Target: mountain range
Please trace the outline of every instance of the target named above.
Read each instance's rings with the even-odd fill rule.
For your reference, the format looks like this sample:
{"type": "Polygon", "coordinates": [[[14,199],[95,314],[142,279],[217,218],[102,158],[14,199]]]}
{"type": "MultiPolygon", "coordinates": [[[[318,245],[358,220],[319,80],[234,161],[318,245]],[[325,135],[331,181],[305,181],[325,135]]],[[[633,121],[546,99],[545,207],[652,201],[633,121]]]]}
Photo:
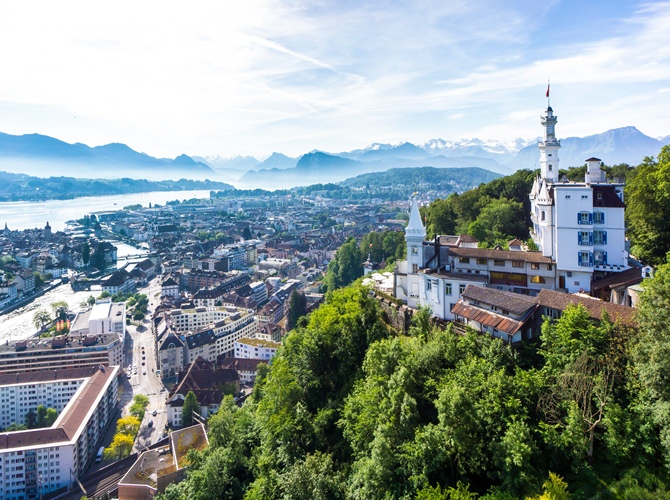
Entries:
{"type": "MultiPolygon", "coordinates": [[[[94,147],[78,143],[70,144],[48,136],[33,134],[18,136],[0,133],[0,170],[43,176],[59,175],[88,178],[114,178],[125,177],[157,180],[182,178],[219,180],[234,183],[236,187],[277,189],[317,183],[336,182],[361,174],[386,171],[392,168],[427,167],[448,168],[463,167],[477,167],[505,175],[522,168],[539,168],[538,139],[531,140],[517,139],[507,143],[493,140],[465,139],[454,141],[434,139],[422,144],[403,143],[395,144],[374,143],[364,148],[345,152],[331,153],[315,150],[298,157],[290,157],[277,152],[262,160],[249,156],[235,156],[231,158],[216,156],[193,156],[181,155],[173,159],[161,159],[137,152],[125,145],[117,143],[94,147]]],[[[634,127],[628,126],[585,137],[569,137],[561,140],[560,161],[561,168],[583,165],[585,158],[596,156],[609,165],[621,163],[637,165],[647,156],[657,156],[663,145],[670,143],[670,136],[657,139],[646,136],[634,127]]]]}
{"type": "Polygon", "coordinates": [[[137,152],[124,144],[116,143],[93,147],[80,143],[70,144],[51,137],[38,134],[31,134],[18,136],[0,133],[0,170],[39,176],[51,176],[56,175],[83,178],[141,178],[151,180],[167,180],[183,178],[202,180],[217,177],[216,172],[206,164],[196,161],[184,154],[172,159],[161,159],[137,152]]]}

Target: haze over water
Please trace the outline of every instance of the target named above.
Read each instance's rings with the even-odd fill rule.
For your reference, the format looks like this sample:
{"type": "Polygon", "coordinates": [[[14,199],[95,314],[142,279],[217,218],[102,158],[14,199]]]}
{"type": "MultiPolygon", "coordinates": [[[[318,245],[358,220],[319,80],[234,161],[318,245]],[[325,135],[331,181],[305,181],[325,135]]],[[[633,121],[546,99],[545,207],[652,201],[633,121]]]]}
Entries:
{"type": "Polygon", "coordinates": [[[152,192],[117,195],[76,198],[71,200],[52,200],[40,202],[31,202],[25,201],[0,203],[0,229],[7,223],[10,230],[20,230],[45,227],[47,220],[54,232],[65,229],[65,225],[68,220],[79,219],[93,212],[109,210],[121,210],[125,206],[136,204],[140,204],[144,207],[148,207],[149,203],[163,205],[170,201],[197,198],[209,198],[209,190],[198,190],[194,191],[174,191],[152,192]]]}

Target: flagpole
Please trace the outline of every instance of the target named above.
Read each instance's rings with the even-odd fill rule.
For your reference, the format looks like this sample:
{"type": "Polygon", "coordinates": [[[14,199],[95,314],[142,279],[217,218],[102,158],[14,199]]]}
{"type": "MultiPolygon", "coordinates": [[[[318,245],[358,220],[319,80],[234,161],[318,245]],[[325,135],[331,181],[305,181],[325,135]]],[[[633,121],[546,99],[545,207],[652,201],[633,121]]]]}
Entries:
{"type": "Polygon", "coordinates": [[[548,78],[548,85],[546,95],[548,102],[548,109],[550,106],[550,81],[548,78]]]}

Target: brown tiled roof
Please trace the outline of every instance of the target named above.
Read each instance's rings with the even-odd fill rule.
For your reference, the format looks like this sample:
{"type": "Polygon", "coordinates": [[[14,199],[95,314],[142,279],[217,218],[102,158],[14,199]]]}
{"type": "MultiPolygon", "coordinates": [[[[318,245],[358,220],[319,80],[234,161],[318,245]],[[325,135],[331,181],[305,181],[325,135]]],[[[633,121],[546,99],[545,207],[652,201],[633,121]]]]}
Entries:
{"type": "Polygon", "coordinates": [[[491,311],[487,311],[474,306],[466,305],[463,301],[459,300],[453,308],[451,313],[479,323],[485,326],[492,327],[509,335],[513,335],[523,326],[524,322],[514,320],[505,316],[497,314],[491,311]]]}
{"type": "Polygon", "coordinates": [[[593,185],[593,207],[614,208],[625,208],[624,202],[620,199],[615,190],[614,186],[606,185],[593,185]],[[601,199],[598,199],[598,194],[601,194],[601,199]]]}
{"type": "Polygon", "coordinates": [[[0,386],[15,384],[37,383],[54,381],[59,380],[80,379],[94,375],[99,369],[95,367],[88,367],[84,368],[75,368],[56,370],[51,370],[34,372],[10,374],[0,374],[0,386]]]}
{"type": "Polygon", "coordinates": [[[488,281],[487,275],[485,272],[481,274],[464,273],[460,272],[454,272],[446,271],[443,269],[426,268],[421,270],[421,272],[427,275],[432,276],[451,279],[457,280],[470,281],[485,283],[488,281]]]}
{"type": "Polygon", "coordinates": [[[479,240],[472,236],[468,234],[460,234],[459,237],[460,242],[473,243],[477,243],[480,241],[479,240]]]}
{"type": "Polygon", "coordinates": [[[553,264],[552,260],[548,257],[543,256],[541,252],[534,252],[516,251],[475,248],[452,247],[448,249],[450,255],[457,257],[486,258],[489,259],[516,260],[521,260],[527,262],[553,264]]]}
{"type": "Polygon", "coordinates": [[[623,306],[606,302],[596,299],[586,298],[571,294],[544,289],[542,289],[536,297],[536,301],[538,305],[563,311],[569,304],[583,304],[592,319],[601,320],[604,312],[607,312],[611,321],[618,321],[625,325],[636,327],[637,323],[635,318],[636,310],[631,307],[623,306]]]}
{"type": "Polygon", "coordinates": [[[592,283],[592,290],[598,290],[607,287],[613,288],[624,285],[631,285],[639,283],[643,280],[642,273],[642,269],[638,268],[631,268],[624,271],[612,274],[600,279],[596,280],[592,283]]]}
{"type": "Polygon", "coordinates": [[[470,301],[475,301],[499,307],[512,313],[518,315],[522,315],[530,309],[534,309],[536,305],[534,298],[521,294],[477,286],[468,285],[462,295],[463,299],[470,301]]]}

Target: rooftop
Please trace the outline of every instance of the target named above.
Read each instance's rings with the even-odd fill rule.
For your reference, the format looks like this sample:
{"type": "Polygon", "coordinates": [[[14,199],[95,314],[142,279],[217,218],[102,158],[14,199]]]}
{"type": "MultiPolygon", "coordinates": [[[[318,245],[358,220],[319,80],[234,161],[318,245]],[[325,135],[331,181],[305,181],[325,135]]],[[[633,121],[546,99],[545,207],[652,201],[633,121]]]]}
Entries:
{"type": "Polygon", "coordinates": [[[256,347],[269,348],[273,348],[278,349],[282,345],[279,343],[267,340],[258,339],[254,339],[246,337],[238,340],[235,344],[241,344],[250,345],[256,347]]]}

